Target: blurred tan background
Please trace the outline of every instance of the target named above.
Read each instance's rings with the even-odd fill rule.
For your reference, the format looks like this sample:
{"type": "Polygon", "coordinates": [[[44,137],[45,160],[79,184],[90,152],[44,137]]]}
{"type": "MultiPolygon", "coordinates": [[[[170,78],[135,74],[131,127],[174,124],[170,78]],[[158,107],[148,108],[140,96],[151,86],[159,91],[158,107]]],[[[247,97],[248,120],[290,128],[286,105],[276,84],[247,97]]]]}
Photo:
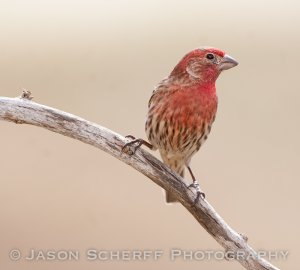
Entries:
{"type": "MultiPolygon", "coordinates": [[[[300,99],[299,79],[300,23],[300,1],[287,0],[283,1],[124,1],[7,1],[1,0],[0,8],[0,96],[19,96],[23,87],[32,91],[35,101],[64,110],[100,124],[124,135],[129,134],[144,137],[144,123],[148,100],[153,88],[174,66],[185,53],[199,45],[209,45],[223,49],[241,63],[238,67],[223,73],[218,80],[219,108],[217,118],[208,141],[192,161],[193,168],[210,202],[233,228],[246,234],[253,248],[272,251],[285,250],[289,252],[288,259],[271,260],[275,265],[283,269],[296,269],[299,249],[299,177],[300,131],[299,127],[300,99]]],[[[165,205],[162,190],[136,171],[95,148],[36,127],[0,122],[1,139],[0,144],[1,183],[0,194],[0,269],[7,269],[165,269],[243,269],[238,263],[214,260],[194,261],[179,259],[172,263],[169,258],[169,251],[173,248],[188,250],[221,250],[221,248],[181,205],[165,205]],[[151,259],[143,262],[89,261],[85,258],[85,251],[91,248],[102,250],[164,250],[164,256],[157,261],[151,259]],[[18,248],[25,257],[32,250],[76,250],[80,252],[80,261],[29,261],[23,258],[16,262],[9,260],[9,251],[18,248]]]]}

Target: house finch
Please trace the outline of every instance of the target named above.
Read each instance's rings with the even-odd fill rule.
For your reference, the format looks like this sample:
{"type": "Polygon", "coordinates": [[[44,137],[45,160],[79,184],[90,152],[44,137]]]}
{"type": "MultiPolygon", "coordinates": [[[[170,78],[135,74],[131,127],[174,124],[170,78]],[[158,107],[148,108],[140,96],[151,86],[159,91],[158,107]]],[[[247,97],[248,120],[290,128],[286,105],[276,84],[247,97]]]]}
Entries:
{"type": "MultiPolygon", "coordinates": [[[[158,149],[165,164],[183,177],[185,166],[189,171],[193,181],[192,187],[196,188],[197,194],[196,203],[202,195],[204,199],[204,194],[200,189],[199,185],[189,165],[192,157],[202,146],[211,130],[211,126],[215,119],[218,101],[216,91],[215,82],[221,72],[235,66],[239,63],[219,49],[203,47],[204,48],[198,48],[188,53],[175,67],[168,77],[162,80],[154,90],[148,105],[148,113],[145,128],[149,143],[142,139],[136,139],[132,136],[130,136],[133,140],[123,146],[135,145],[135,150],[143,144],[153,150],[158,149]]],[[[177,201],[172,194],[166,193],[166,200],[168,203],[177,201]]]]}

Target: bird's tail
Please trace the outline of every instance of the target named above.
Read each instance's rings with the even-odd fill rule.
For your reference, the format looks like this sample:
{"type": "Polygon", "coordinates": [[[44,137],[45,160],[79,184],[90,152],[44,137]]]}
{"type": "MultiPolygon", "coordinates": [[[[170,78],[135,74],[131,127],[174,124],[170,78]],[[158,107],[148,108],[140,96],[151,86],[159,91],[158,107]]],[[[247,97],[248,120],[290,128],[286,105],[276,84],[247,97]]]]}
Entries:
{"type": "MultiPolygon", "coordinates": [[[[162,158],[165,164],[169,166],[171,169],[177,173],[182,177],[184,177],[184,172],[185,164],[182,160],[177,157],[174,157],[170,158],[164,155],[162,155],[162,158]]],[[[174,195],[169,192],[166,191],[166,202],[169,203],[173,203],[178,202],[174,195]]]]}
{"type": "Polygon", "coordinates": [[[175,203],[179,201],[174,197],[175,196],[170,193],[166,191],[165,194],[166,192],[166,202],[169,203],[175,203]]]}

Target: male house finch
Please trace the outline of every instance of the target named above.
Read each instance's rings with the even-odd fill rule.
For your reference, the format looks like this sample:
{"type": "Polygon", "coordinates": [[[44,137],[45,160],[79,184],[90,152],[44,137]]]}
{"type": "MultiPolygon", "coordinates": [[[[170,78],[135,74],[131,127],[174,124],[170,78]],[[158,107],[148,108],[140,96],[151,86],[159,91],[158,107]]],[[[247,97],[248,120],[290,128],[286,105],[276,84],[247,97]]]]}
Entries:
{"type": "MultiPolygon", "coordinates": [[[[238,64],[233,58],[227,55],[221,50],[213,48],[204,47],[198,48],[188,53],[175,67],[168,77],[162,80],[154,90],[148,105],[148,113],[145,128],[150,144],[142,139],[136,139],[132,136],[128,136],[134,139],[123,147],[136,144],[136,148],[143,144],[153,150],[158,149],[165,164],[183,177],[185,166],[189,171],[193,181],[192,185],[197,191],[196,203],[202,195],[204,199],[204,193],[200,191],[199,185],[193,174],[189,165],[192,157],[200,148],[209,134],[216,115],[218,99],[217,99],[215,83],[220,73],[224,70],[230,69],[238,64]]],[[[177,201],[172,194],[166,193],[166,201],[169,203],[177,201]]]]}

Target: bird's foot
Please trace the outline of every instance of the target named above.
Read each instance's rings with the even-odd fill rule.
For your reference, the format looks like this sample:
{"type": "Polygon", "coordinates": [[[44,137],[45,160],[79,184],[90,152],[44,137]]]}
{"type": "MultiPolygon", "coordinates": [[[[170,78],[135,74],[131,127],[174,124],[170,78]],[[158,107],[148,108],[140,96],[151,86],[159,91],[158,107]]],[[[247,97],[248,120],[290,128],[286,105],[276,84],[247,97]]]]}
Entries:
{"type": "Polygon", "coordinates": [[[136,138],[132,135],[127,135],[124,137],[130,139],[135,140],[136,138]]]}
{"type": "Polygon", "coordinates": [[[133,140],[129,142],[124,145],[121,150],[122,153],[126,153],[130,155],[131,155],[135,154],[136,150],[142,146],[140,145],[144,145],[151,149],[154,147],[151,144],[144,140],[139,138],[137,140],[134,136],[130,135],[128,135],[124,137],[127,138],[131,139],[133,140]]]}
{"type": "Polygon", "coordinates": [[[193,206],[197,204],[199,202],[200,198],[203,199],[205,199],[205,193],[201,191],[199,183],[196,181],[192,181],[194,182],[187,187],[190,188],[194,188],[196,190],[197,194],[197,195],[193,203],[193,206]]]}

